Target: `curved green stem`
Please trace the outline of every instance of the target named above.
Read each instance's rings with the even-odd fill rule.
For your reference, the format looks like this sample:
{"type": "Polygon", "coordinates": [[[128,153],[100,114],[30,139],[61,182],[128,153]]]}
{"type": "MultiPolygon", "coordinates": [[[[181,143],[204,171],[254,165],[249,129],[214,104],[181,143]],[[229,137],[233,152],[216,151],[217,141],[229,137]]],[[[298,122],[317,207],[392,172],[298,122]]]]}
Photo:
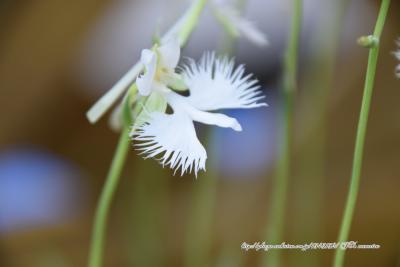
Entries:
{"type": "MultiPolygon", "coordinates": [[[[360,179],[362,164],[363,153],[368,119],[374,83],[379,50],[379,42],[380,38],[386,18],[390,3],[390,0],[383,0],[380,9],[374,32],[374,36],[378,41],[374,46],[370,47],[364,90],[356,137],[356,141],[353,159],[353,164],[349,190],[338,239],[338,243],[348,241],[351,224],[353,218],[355,206],[359,189],[360,179]]],[[[336,267],[342,267],[344,263],[345,250],[339,248],[336,251],[333,266],[336,267]]]]}
{"type": "Polygon", "coordinates": [[[104,239],[108,215],[110,207],[119,179],[125,161],[129,146],[129,128],[125,126],[120,136],[120,137],[108,175],[99,200],[95,216],[91,242],[88,266],[91,267],[98,267],[102,265],[102,257],[104,246],[104,239]]]}
{"type": "MultiPolygon", "coordinates": [[[[292,132],[293,101],[296,90],[299,36],[301,28],[302,12],[302,0],[293,0],[294,7],[289,42],[286,52],[284,66],[283,89],[283,106],[281,122],[281,133],[282,139],[280,145],[277,166],[277,171],[272,196],[272,202],[270,210],[270,223],[266,233],[269,243],[274,244],[278,242],[282,242],[283,230],[288,184],[290,164],[290,151],[292,132]]],[[[280,253],[277,249],[276,251],[265,253],[263,260],[263,266],[273,267],[280,265],[280,253]]]]}
{"type": "MultiPolygon", "coordinates": [[[[108,214],[114,194],[126,157],[129,145],[129,130],[131,123],[130,101],[129,99],[124,102],[123,112],[124,128],[121,134],[119,142],[102,192],[100,197],[95,216],[88,265],[90,267],[98,267],[102,266],[102,257],[104,245],[104,239],[108,214]]],[[[178,26],[183,26],[179,30],[180,41],[182,46],[186,43],[190,35],[193,31],[198,22],[201,13],[208,0],[198,0],[193,3],[191,8],[183,18],[183,20],[178,21],[178,26]]],[[[175,25],[170,31],[174,34],[175,25]]],[[[134,113],[139,114],[140,110],[135,110],[134,113]]]]}

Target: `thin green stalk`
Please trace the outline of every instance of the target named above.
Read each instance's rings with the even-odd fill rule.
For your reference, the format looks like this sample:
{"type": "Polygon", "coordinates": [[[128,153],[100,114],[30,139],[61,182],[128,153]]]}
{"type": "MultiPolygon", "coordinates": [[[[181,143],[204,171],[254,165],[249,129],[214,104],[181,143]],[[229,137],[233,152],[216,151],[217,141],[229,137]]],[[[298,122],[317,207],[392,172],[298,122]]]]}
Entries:
{"type": "MultiPolygon", "coordinates": [[[[191,205],[191,211],[187,225],[185,245],[184,266],[191,267],[201,267],[210,265],[211,263],[209,256],[212,245],[212,227],[215,211],[215,206],[218,182],[218,173],[216,169],[216,162],[218,159],[217,151],[211,151],[210,154],[215,156],[215,161],[211,159],[211,163],[206,173],[203,174],[196,183],[193,192],[193,199],[191,205]]],[[[233,52],[236,38],[226,33],[223,40],[221,49],[220,50],[222,54],[231,55],[233,52]]],[[[210,130],[207,134],[207,139],[206,144],[209,144],[213,133],[210,130]]],[[[239,0],[241,5],[244,5],[244,0],[239,0]]]]}
{"type": "Polygon", "coordinates": [[[168,225],[169,191],[169,170],[160,168],[157,162],[152,160],[141,160],[139,166],[136,166],[133,183],[130,192],[130,201],[132,205],[132,211],[130,211],[129,229],[130,241],[129,253],[130,261],[128,266],[168,266],[168,247],[164,244],[167,244],[168,234],[166,225],[168,225]]]}
{"type": "MultiPolygon", "coordinates": [[[[369,55],[363,96],[357,131],[356,137],[356,141],[353,159],[353,164],[349,190],[339,235],[338,242],[344,242],[348,240],[351,225],[354,213],[355,206],[359,189],[362,164],[364,146],[368,119],[375,77],[377,63],[379,52],[379,42],[383,29],[390,3],[390,0],[382,0],[380,9],[373,36],[377,42],[373,42],[369,48],[369,55]]],[[[334,267],[342,267],[344,263],[345,250],[339,249],[336,250],[333,264],[334,267]]]]}
{"type": "MultiPolygon", "coordinates": [[[[238,42],[237,41],[239,37],[237,34],[231,34],[233,33],[229,31],[230,26],[231,27],[237,31],[237,29],[233,26],[228,23],[224,28],[223,36],[222,36],[220,45],[218,51],[219,49],[220,54],[226,55],[228,56],[232,56],[235,52],[236,51],[238,42]]],[[[237,0],[232,3],[236,6],[236,10],[238,10],[239,11],[239,15],[241,15],[245,12],[246,4],[247,0],[237,0]]],[[[222,20],[221,23],[223,23],[222,20]]]]}
{"type": "MultiPolygon", "coordinates": [[[[238,267],[243,266],[245,258],[245,253],[242,253],[242,251],[238,250],[238,245],[237,240],[230,239],[224,241],[224,246],[218,256],[216,260],[216,266],[221,267],[225,267],[227,266],[232,267],[238,267]]],[[[224,34],[221,39],[220,48],[220,54],[228,56],[232,56],[236,53],[238,43],[237,41],[239,36],[235,36],[230,33],[225,29],[224,34]]],[[[241,16],[244,12],[246,7],[247,0],[236,0],[234,3],[237,9],[240,13],[241,16]]],[[[218,155],[216,157],[218,160],[218,155]]]]}
{"type": "MultiPolygon", "coordinates": [[[[287,195],[290,164],[290,151],[292,135],[293,103],[296,87],[299,38],[301,28],[302,12],[302,0],[293,0],[293,17],[291,25],[291,29],[288,46],[286,52],[284,66],[283,89],[283,106],[281,122],[281,133],[282,139],[280,145],[277,166],[277,171],[272,196],[272,204],[269,217],[271,221],[267,230],[267,238],[271,244],[282,242],[287,195]]],[[[263,266],[273,267],[280,265],[280,253],[277,249],[276,251],[265,253],[263,260],[263,266]]]]}
{"type": "MultiPolygon", "coordinates": [[[[340,35],[343,29],[343,18],[350,1],[346,0],[337,0],[335,4],[328,14],[317,25],[311,40],[313,44],[311,48],[312,53],[309,61],[306,65],[311,66],[305,70],[303,77],[305,91],[303,96],[304,102],[300,104],[305,111],[303,112],[301,125],[306,125],[307,136],[306,141],[301,143],[301,155],[298,157],[299,175],[293,183],[295,190],[293,195],[294,211],[293,215],[296,220],[296,227],[292,241],[301,242],[306,242],[318,240],[324,240],[324,223],[322,213],[324,205],[324,186],[326,182],[326,152],[327,134],[326,123],[328,115],[329,97],[333,85],[338,44],[340,39],[340,35]],[[303,215],[311,210],[313,211],[313,219],[303,215]]],[[[321,265],[322,252],[315,251],[310,253],[296,253],[290,259],[291,265],[298,266],[316,267],[321,265]]]]}
{"type": "Polygon", "coordinates": [[[102,256],[104,248],[104,239],[108,215],[111,203],[119,180],[129,147],[129,127],[124,127],[119,140],[111,165],[111,167],[107,176],[105,185],[104,185],[97,208],[94,221],[89,259],[88,266],[91,267],[98,267],[102,265],[102,256]]]}
{"type": "Polygon", "coordinates": [[[186,20],[186,21],[181,29],[179,34],[180,40],[182,45],[186,44],[187,41],[190,35],[193,31],[198,22],[201,13],[204,8],[204,7],[208,0],[197,0],[197,1],[192,7],[186,20]]]}
{"type": "Polygon", "coordinates": [[[137,91],[136,84],[133,84],[129,90],[129,92],[123,101],[121,116],[123,121],[123,127],[117,147],[104,185],[101,194],[96,211],[94,221],[94,225],[92,231],[92,237],[90,246],[90,250],[88,262],[88,267],[98,267],[102,266],[102,259],[104,247],[105,234],[107,226],[107,221],[108,215],[115,191],[127,156],[130,138],[129,139],[130,126],[132,123],[132,116],[130,108],[132,95],[137,91]]]}
{"type": "MultiPolygon", "coordinates": [[[[132,123],[125,123],[130,120],[129,99],[125,102],[123,115],[125,124],[112,162],[111,167],[101,194],[96,212],[95,217],[89,256],[88,265],[90,267],[98,267],[102,266],[102,258],[104,243],[104,239],[108,214],[113,197],[126,157],[129,144],[129,125],[132,123]]],[[[186,15],[174,25],[170,31],[174,32],[175,27],[180,26],[179,34],[181,45],[182,47],[186,43],[190,35],[193,31],[198,22],[201,13],[208,0],[196,0],[186,15]]]]}

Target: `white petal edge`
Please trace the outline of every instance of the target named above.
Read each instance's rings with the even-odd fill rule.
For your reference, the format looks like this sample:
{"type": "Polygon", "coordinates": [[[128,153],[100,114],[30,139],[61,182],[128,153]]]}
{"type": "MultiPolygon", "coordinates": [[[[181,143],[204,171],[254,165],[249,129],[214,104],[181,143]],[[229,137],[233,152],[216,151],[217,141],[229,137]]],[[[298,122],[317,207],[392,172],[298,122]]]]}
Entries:
{"type": "Polygon", "coordinates": [[[171,38],[158,48],[158,50],[160,54],[160,62],[161,66],[172,70],[176,68],[178,64],[180,57],[180,45],[179,41],[177,37],[171,37],[171,38]]]}
{"type": "Polygon", "coordinates": [[[151,92],[153,83],[157,68],[157,57],[156,53],[148,49],[143,49],[141,55],[141,62],[145,67],[145,73],[137,77],[136,82],[138,89],[139,94],[143,96],[148,96],[151,92]]]}
{"type": "Polygon", "coordinates": [[[393,52],[393,53],[396,58],[396,59],[400,60],[400,50],[399,50],[395,52],[393,52]]]}
{"type": "Polygon", "coordinates": [[[206,52],[202,57],[199,62],[189,59],[188,63],[181,68],[183,79],[189,89],[191,95],[186,98],[190,104],[198,109],[205,111],[232,108],[254,108],[264,106],[268,104],[257,102],[265,97],[260,90],[260,86],[257,85],[258,81],[253,78],[251,74],[245,76],[245,69],[243,64],[235,68],[233,59],[223,58],[217,58],[213,52],[206,52]]]}
{"type": "Polygon", "coordinates": [[[242,131],[242,128],[240,124],[236,119],[220,113],[213,113],[197,110],[189,113],[191,118],[195,121],[203,123],[203,124],[214,125],[224,128],[231,128],[236,131],[242,131]]]}
{"type": "Polygon", "coordinates": [[[266,35],[260,30],[256,26],[253,22],[243,17],[238,10],[231,5],[224,3],[224,1],[214,1],[214,9],[218,12],[219,16],[223,16],[228,23],[235,28],[239,34],[239,36],[243,36],[253,43],[257,45],[262,46],[268,45],[268,41],[266,35]]]}
{"type": "Polygon", "coordinates": [[[235,119],[223,114],[218,113],[214,113],[202,111],[192,106],[187,101],[188,98],[180,95],[174,92],[169,92],[166,96],[167,101],[171,106],[174,110],[180,110],[188,114],[191,119],[195,121],[210,125],[215,125],[224,128],[231,128],[236,131],[242,131],[242,128],[239,122],[235,119]]]}
{"type": "Polygon", "coordinates": [[[197,138],[193,122],[187,114],[181,111],[175,110],[174,114],[168,114],[157,112],[150,113],[148,121],[140,126],[135,132],[131,133],[136,148],[143,154],[145,158],[158,157],[159,162],[164,166],[168,166],[175,170],[174,175],[180,169],[181,175],[194,171],[196,177],[199,170],[205,170],[205,164],[207,157],[206,151],[197,138]]]}
{"type": "Polygon", "coordinates": [[[108,110],[122,95],[126,90],[131,83],[132,83],[143,68],[143,65],[139,62],[134,65],[112,88],[108,91],[90,108],[86,114],[88,121],[93,124],[97,122],[108,110]]]}
{"type": "Polygon", "coordinates": [[[112,110],[111,114],[108,119],[108,124],[111,129],[116,132],[120,131],[122,129],[123,125],[123,120],[122,115],[123,107],[128,97],[128,94],[125,94],[123,98],[113,110],[112,110]]]}
{"type": "MultiPolygon", "coordinates": [[[[400,38],[398,38],[396,42],[396,43],[399,48],[397,51],[393,52],[393,53],[397,60],[400,60],[400,38]]],[[[400,64],[396,66],[395,70],[395,74],[397,78],[400,78],[400,64]]]]}
{"type": "Polygon", "coordinates": [[[122,108],[124,101],[121,101],[114,109],[108,119],[108,124],[111,129],[116,132],[118,132],[122,127],[122,120],[121,116],[122,108]]]}
{"type": "Polygon", "coordinates": [[[258,29],[254,23],[254,22],[248,20],[242,17],[240,17],[237,26],[239,30],[239,33],[250,41],[259,46],[264,46],[268,45],[268,40],[266,36],[262,31],[258,29]]]}

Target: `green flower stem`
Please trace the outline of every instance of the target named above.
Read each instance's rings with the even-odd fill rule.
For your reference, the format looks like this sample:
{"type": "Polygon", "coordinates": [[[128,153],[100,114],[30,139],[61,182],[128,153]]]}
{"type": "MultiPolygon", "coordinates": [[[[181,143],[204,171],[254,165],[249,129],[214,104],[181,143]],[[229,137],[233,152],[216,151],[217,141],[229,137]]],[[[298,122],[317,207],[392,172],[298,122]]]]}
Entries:
{"type": "Polygon", "coordinates": [[[204,7],[208,0],[197,0],[197,1],[192,7],[185,21],[185,22],[180,30],[179,37],[181,42],[181,46],[185,45],[188,40],[189,37],[198,23],[198,21],[204,7]]]}
{"type": "MultiPolygon", "coordinates": [[[[356,141],[353,160],[353,164],[349,190],[338,239],[338,242],[344,242],[348,240],[351,224],[353,218],[355,206],[359,189],[362,164],[363,152],[365,140],[368,119],[374,83],[379,50],[379,42],[390,4],[390,0],[382,0],[380,9],[373,36],[378,40],[375,45],[369,48],[369,55],[364,90],[356,137],[356,141]]],[[[333,267],[342,267],[344,263],[345,250],[339,248],[335,253],[333,267]]]]}
{"type": "MultiPolygon", "coordinates": [[[[119,142],[112,162],[111,167],[101,194],[95,216],[88,265],[90,267],[98,267],[102,266],[102,257],[104,246],[104,239],[108,214],[115,190],[126,158],[129,145],[129,124],[126,123],[128,117],[130,117],[129,106],[129,100],[125,102],[123,115],[125,123],[124,128],[121,134],[119,142]]],[[[179,35],[182,47],[186,43],[190,35],[193,31],[198,22],[201,13],[207,1],[208,0],[197,0],[182,21],[182,27],[179,31],[179,35]]],[[[137,111],[136,114],[140,114],[137,111]]]]}
{"type": "MultiPolygon", "coordinates": [[[[280,135],[282,138],[280,145],[277,166],[277,172],[274,186],[272,194],[272,202],[269,215],[270,223],[266,232],[269,243],[276,244],[274,243],[282,242],[287,194],[289,174],[290,164],[290,151],[292,134],[293,101],[296,90],[297,68],[299,37],[301,28],[302,12],[302,0],[293,0],[294,8],[288,47],[286,52],[284,66],[283,89],[283,103],[281,133],[280,135]]],[[[263,261],[263,266],[274,267],[280,265],[280,251],[277,250],[272,252],[264,254],[263,261]]]]}
{"type": "MultiPolygon", "coordinates": [[[[237,34],[233,33],[229,28],[234,28],[237,32],[237,29],[227,21],[223,22],[228,24],[222,24],[224,27],[224,31],[218,51],[221,54],[229,56],[232,56],[237,48],[237,40],[239,37],[238,31],[237,34]]],[[[246,5],[247,0],[237,0],[232,3],[236,6],[236,9],[239,13],[240,16],[245,11],[246,5]]],[[[217,19],[222,19],[221,18],[221,16],[218,18],[218,12],[214,11],[214,12],[217,16],[217,19]]],[[[222,21],[219,22],[223,23],[222,21]]]]}
{"type": "MultiPolygon", "coordinates": [[[[294,190],[292,199],[294,204],[293,215],[296,219],[296,227],[292,237],[294,242],[303,242],[307,240],[324,240],[324,223],[322,214],[324,203],[326,176],[326,158],[327,130],[326,123],[328,116],[329,98],[333,83],[340,36],[343,29],[343,19],[350,1],[346,0],[337,0],[329,13],[319,22],[310,40],[312,44],[312,54],[307,64],[308,66],[303,73],[303,81],[306,89],[303,96],[304,102],[300,104],[305,111],[301,116],[304,120],[302,124],[308,132],[305,142],[301,144],[301,155],[298,162],[299,171],[296,179],[292,184],[294,190]],[[313,219],[303,215],[311,210],[313,211],[313,219]]],[[[321,266],[322,252],[310,253],[296,253],[290,260],[289,265],[313,267],[321,266]]]]}
{"type": "MultiPolygon", "coordinates": [[[[184,266],[191,267],[201,267],[211,265],[210,257],[210,253],[212,245],[212,226],[215,215],[215,206],[217,195],[218,178],[217,163],[219,157],[218,152],[213,149],[208,153],[216,158],[214,159],[209,159],[210,165],[207,170],[196,183],[193,190],[193,199],[191,205],[191,210],[187,226],[185,245],[184,266]]],[[[219,50],[221,54],[230,55],[234,53],[237,36],[233,35],[226,30],[230,27],[225,27],[225,34],[222,39],[222,44],[219,50]]],[[[229,249],[229,253],[220,254],[220,260],[224,262],[236,256],[232,251],[236,251],[236,245],[234,250],[229,249]]],[[[238,10],[244,10],[245,0],[237,0],[238,10]]],[[[207,134],[207,139],[205,143],[209,145],[212,138],[212,132],[210,129],[207,134]]],[[[241,260],[241,255],[239,254],[235,263],[238,267],[241,260]]]]}
{"type": "MultiPolygon", "coordinates": [[[[234,238],[231,238],[224,240],[224,246],[218,254],[216,261],[216,266],[221,266],[237,267],[244,266],[245,258],[245,253],[242,253],[242,251],[238,250],[238,241],[234,238]]],[[[224,33],[221,39],[220,46],[218,50],[220,55],[225,55],[231,57],[236,53],[237,47],[238,42],[237,41],[239,36],[233,35],[227,30],[229,29],[224,28],[224,33]]],[[[243,15],[246,8],[247,0],[236,0],[231,4],[234,4],[239,15],[243,15]]],[[[215,155],[216,158],[218,161],[219,155],[215,155]]]]}
{"type": "Polygon", "coordinates": [[[111,165],[111,167],[107,176],[105,185],[104,185],[97,208],[94,221],[94,225],[92,235],[88,267],[97,267],[102,266],[102,256],[104,248],[104,239],[108,215],[110,207],[126,158],[129,146],[129,128],[125,126],[121,134],[111,165]]]}
{"type": "MultiPolygon", "coordinates": [[[[210,258],[210,254],[213,240],[212,229],[213,221],[215,217],[215,205],[217,192],[218,176],[215,163],[212,159],[208,159],[210,163],[206,172],[202,173],[200,178],[196,180],[193,186],[192,194],[193,198],[191,203],[189,217],[187,225],[185,240],[185,245],[184,266],[189,267],[202,267],[211,265],[210,258]]],[[[212,131],[208,130],[207,136],[205,144],[209,144],[212,136],[212,131]]],[[[210,151],[210,155],[216,155],[215,151],[210,151]]]]}
{"type": "Polygon", "coordinates": [[[102,256],[104,248],[104,243],[108,214],[113,198],[126,158],[128,151],[130,139],[129,137],[130,127],[132,123],[132,115],[130,109],[132,99],[134,99],[137,89],[136,84],[133,84],[130,88],[126,96],[123,101],[121,116],[123,123],[123,127],[117,147],[113,158],[109,172],[107,176],[105,185],[103,187],[96,211],[94,221],[94,225],[92,231],[92,237],[90,246],[90,250],[88,262],[88,267],[98,267],[102,266],[102,256]]]}

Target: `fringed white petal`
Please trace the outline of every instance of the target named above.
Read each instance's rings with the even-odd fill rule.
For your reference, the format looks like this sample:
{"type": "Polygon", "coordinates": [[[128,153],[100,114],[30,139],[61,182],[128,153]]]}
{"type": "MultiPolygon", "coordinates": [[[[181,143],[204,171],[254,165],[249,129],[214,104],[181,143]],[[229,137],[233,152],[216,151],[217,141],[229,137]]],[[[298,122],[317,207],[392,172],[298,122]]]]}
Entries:
{"type": "Polygon", "coordinates": [[[141,60],[142,63],[145,67],[145,73],[141,75],[136,79],[136,83],[138,88],[139,93],[144,96],[148,96],[151,92],[154,79],[156,73],[157,63],[157,58],[156,53],[150,50],[146,49],[144,49],[143,51],[142,49],[141,60]]]}
{"type": "Polygon", "coordinates": [[[178,64],[180,57],[180,46],[178,38],[171,37],[171,38],[158,48],[158,50],[160,54],[160,62],[161,66],[172,70],[176,68],[178,64]]]}
{"type": "Polygon", "coordinates": [[[234,61],[227,58],[216,58],[215,53],[205,53],[199,62],[189,59],[188,63],[182,67],[182,75],[183,79],[190,91],[190,96],[187,97],[189,103],[198,109],[207,111],[228,108],[254,108],[267,105],[264,103],[258,103],[258,101],[264,98],[257,84],[257,80],[253,78],[251,74],[245,76],[245,72],[244,65],[239,65],[235,70],[234,61]]]}
{"type": "Polygon", "coordinates": [[[205,164],[207,156],[206,152],[204,148],[197,138],[193,122],[189,116],[183,112],[176,111],[172,114],[166,114],[158,112],[150,113],[148,121],[140,126],[132,135],[138,150],[142,151],[146,158],[155,157],[159,156],[159,160],[162,165],[168,166],[176,171],[180,169],[182,175],[187,172],[194,172],[197,177],[198,170],[205,170],[205,164]]]}

